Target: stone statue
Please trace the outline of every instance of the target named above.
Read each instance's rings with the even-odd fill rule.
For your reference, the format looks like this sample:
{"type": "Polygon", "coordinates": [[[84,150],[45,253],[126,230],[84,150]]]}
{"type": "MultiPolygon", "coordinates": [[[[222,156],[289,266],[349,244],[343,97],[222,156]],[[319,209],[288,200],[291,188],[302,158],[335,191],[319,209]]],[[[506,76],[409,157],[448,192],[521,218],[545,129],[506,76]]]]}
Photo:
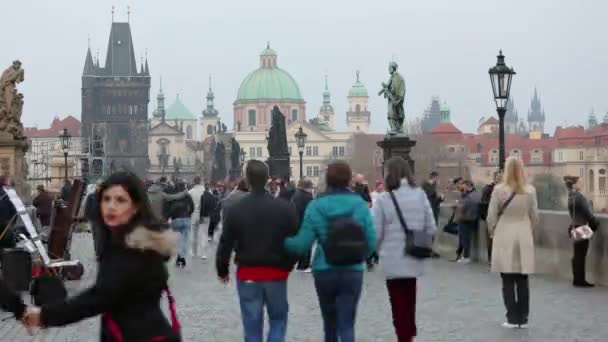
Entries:
{"type": "Polygon", "coordinates": [[[224,179],[226,176],[226,164],[225,162],[226,152],[224,143],[220,142],[216,143],[214,156],[215,156],[213,171],[213,180],[218,181],[224,179]]]}
{"type": "Polygon", "coordinates": [[[231,140],[231,153],[230,157],[231,163],[231,168],[232,170],[236,170],[240,169],[240,152],[241,150],[240,145],[237,140],[233,137],[231,140]]]}
{"type": "Polygon", "coordinates": [[[285,118],[276,105],[272,111],[272,119],[268,137],[267,140],[267,146],[269,153],[269,157],[282,157],[289,156],[286,133],[285,118]]]}
{"type": "Polygon", "coordinates": [[[397,72],[398,64],[392,61],[389,65],[389,72],[391,76],[388,83],[382,83],[382,89],[378,95],[383,95],[388,101],[388,120],[390,128],[389,134],[393,135],[398,134],[404,134],[403,125],[405,117],[404,108],[404,97],[406,92],[406,88],[404,78],[397,72]]]}
{"type": "Polygon", "coordinates": [[[0,77],[0,131],[10,133],[16,138],[23,138],[23,127],[21,123],[21,117],[23,106],[23,95],[17,92],[16,84],[24,81],[24,69],[21,68],[21,62],[17,60],[13,62],[13,64],[4,71],[0,77]]]}

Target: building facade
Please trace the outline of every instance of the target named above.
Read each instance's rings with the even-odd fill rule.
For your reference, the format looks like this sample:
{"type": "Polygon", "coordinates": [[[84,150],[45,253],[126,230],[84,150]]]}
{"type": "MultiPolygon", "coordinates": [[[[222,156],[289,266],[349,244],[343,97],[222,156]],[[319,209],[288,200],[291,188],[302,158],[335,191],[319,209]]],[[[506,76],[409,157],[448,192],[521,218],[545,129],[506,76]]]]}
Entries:
{"type": "Polygon", "coordinates": [[[150,74],[147,60],[137,69],[130,24],[122,22],[113,22],[108,43],[107,54],[104,68],[94,61],[89,47],[87,54],[82,79],[82,136],[88,140],[84,152],[88,154],[90,149],[92,157],[86,161],[93,176],[99,176],[121,170],[132,171],[141,177],[145,176],[148,163],[148,109],[150,86],[150,74]]]}

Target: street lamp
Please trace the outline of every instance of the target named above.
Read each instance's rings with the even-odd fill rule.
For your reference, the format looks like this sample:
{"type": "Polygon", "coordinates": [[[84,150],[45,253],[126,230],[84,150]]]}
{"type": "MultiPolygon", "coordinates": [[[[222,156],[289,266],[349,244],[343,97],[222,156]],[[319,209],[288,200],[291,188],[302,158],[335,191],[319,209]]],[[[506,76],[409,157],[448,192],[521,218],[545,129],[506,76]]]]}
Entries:
{"type": "Polygon", "coordinates": [[[64,178],[66,182],[68,179],[68,165],[67,161],[68,153],[70,147],[71,141],[72,136],[68,133],[67,128],[63,128],[63,133],[59,135],[60,140],[64,156],[64,165],[65,167],[64,178]]]}
{"type": "Polygon", "coordinates": [[[300,178],[302,181],[303,177],[303,157],[304,149],[306,142],[307,135],[303,130],[301,125],[295,135],[296,142],[298,149],[299,153],[300,171],[300,178]]]}
{"type": "Polygon", "coordinates": [[[489,73],[491,80],[495,102],[499,119],[499,170],[503,172],[505,163],[505,142],[504,121],[507,103],[509,99],[512,77],[516,74],[513,68],[509,68],[505,63],[505,59],[501,49],[497,58],[497,62],[495,66],[489,69],[489,73]]]}

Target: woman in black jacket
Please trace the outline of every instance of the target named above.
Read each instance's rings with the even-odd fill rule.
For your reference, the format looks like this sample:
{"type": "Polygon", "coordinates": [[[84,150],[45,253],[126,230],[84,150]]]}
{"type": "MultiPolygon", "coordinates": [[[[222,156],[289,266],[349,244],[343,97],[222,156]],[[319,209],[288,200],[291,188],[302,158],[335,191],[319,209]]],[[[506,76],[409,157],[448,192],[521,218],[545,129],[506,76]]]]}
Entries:
{"type": "MultiPolygon", "coordinates": [[[[580,226],[588,225],[593,231],[597,230],[599,223],[593,214],[592,210],[587,199],[579,192],[582,188],[581,179],[575,176],[567,176],[563,178],[569,191],[568,198],[568,209],[571,219],[571,223],[569,230],[573,229],[580,226]]],[[[593,287],[594,285],[586,281],[585,261],[589,245],[589,240],[582,240],[573,243],[574,251],[572,261],[573,285],[576,287],[593,287]]]]}
{"type": "Polygon", "coordinates": [[[181,341],[179,326],[174,309],[173,300],[167,287],[168,273],[165,263],[176,250],[176,235],[163,224],[147,221],[154,217],[151,212],[146,193],[139,179],[130,173],[116,173],[108,178],[101,186],[98,196],[100,207],[100,233],[103,244],[100,256],[96,283],[91,287],[80,294],[62,302],[46,305],[39,309],[29,307],[25,320],[29,326],[55,327],[71,324],[96,315],[102,315],[100,342],[148,342],[152,341],[175,342],[181,341]],[[171,324],[161,310],[160,301],[164,293],[168,296],[171,310],[171,324]]]}

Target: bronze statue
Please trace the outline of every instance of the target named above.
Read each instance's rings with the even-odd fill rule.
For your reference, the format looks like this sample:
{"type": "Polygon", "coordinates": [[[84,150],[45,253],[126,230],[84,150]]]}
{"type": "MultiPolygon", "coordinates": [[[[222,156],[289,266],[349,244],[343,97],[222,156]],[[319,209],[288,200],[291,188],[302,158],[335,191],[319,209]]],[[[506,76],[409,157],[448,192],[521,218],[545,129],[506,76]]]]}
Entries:
{"type": "Polygon", "coordinates": [[[285,118],[276,105],[272,111],[272,119],[268,137],[267,140],[267,146],[269,153],[269,157],[282,157],[289,156],[286,133],[285,118]]]}
{"type": "Polygon", "coordinates": [[[226,161],[225,163],[226,152],[224,143],[218,141],[215,147],[215,152],[214,154],[215,158],[213,168],[213,177],[212,177],[214,181],[219,181],[223,180],[226,176],[226,161]]]}
{"type": "Polygon", "coordinates": [[[24,69],[21,68],[21,62],[17,60],[13,62],[13,64],[4,71],[0,77],[0,131],[11,133],[16,138],[21,138],[23,135],[23,127],[21,123],[21,118],[23,106],[23,95],[17,92],[16,84],[24,81],[24,69]]]}
{"type": "Polygon", "coordinates": [[[406,88],[404,79],[397,71],[398,66],[396,62],[391,62],[389,65],[389,72],[391,76],[388,83],[382,83],[382,89],[378,95],[383,95],[388,101],[388,120],[390,128],[389,134],[393,135],[398,134],[404,134],[403,125],[405,117],[404,108],[404,97],[406,92],[406,88]]]}
{"type": "Polygon", "coordinates": [[[231,152],[230,156],[231,164],[231,168],[232,170],[236,170],[240,169],[240,149],[241,151],[240,145],[237,140],[233,137],[231,140],[231,152]]]}

